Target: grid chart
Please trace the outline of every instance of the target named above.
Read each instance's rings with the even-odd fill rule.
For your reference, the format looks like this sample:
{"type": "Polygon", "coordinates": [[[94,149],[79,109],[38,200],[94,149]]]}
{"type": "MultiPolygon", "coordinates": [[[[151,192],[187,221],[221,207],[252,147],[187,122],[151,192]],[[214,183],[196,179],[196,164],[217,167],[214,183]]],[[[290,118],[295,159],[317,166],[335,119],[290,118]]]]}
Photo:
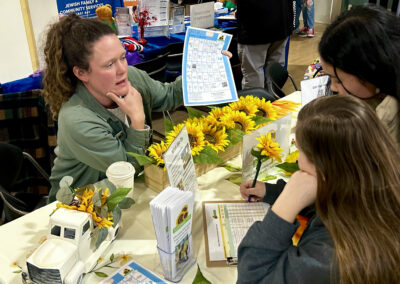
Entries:
{"type": "Polygon", "coordinates": [[[204,96],[211,96],[207,99],[212,100],[212,97],[219,98],[227,92],[228,83],[228,79],[226,75],[222,55],[221,53],[216,53],[215,49],[222,50],[224,42],[222,41],[215,41],[198,38],[190,38],[188,43],[190,48],[187,57],[187,61],[190,62],[186,67],[187,87],[193,101],[200,101],[204,100],[204,96]],[[212,90],[212,93],[207,91],[212,90]]]}
{"type": "Polygon", "coordinates": [[[254,222],[263,220],[267,212],[268,208],[265,204],[261,203],[224,203],[218,206],[221,223],[221,227],[222,231],[223,241],[225,252],[225,257],[237,257],[237,250],[240,243],[242,239],[243,239],[249,228],[254,222]]]}

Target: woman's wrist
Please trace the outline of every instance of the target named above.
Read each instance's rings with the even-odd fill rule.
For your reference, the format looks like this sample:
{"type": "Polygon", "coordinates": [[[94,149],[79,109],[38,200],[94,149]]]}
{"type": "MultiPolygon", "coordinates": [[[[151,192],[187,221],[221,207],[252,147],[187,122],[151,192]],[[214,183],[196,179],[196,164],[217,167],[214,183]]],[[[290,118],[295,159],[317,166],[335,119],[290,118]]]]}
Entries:
{"type": "Polygon", "coordinates": [[[292,223],[295,221],[296,217],[303,208],[300,203],[299,205],[298,199],[287,195],[287,194],[282,193],[278,198],[273,205],[271,209],[277,215],[286,221],[290,223],[292,223]]]}

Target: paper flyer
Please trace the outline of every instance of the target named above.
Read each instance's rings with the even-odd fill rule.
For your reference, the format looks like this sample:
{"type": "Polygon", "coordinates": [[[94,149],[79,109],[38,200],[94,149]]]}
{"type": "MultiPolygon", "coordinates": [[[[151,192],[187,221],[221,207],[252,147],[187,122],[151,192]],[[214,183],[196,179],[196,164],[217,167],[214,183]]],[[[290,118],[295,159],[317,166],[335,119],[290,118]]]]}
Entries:
{"type": "Polygon", "coordinates": [[[222,54],[222,50],[227,50],[231,40],[232,35],[209,30],[188,27],[185,38],[182,68],[182,81],[184,100],[184,106],[209,105],[225,103],[239,100],[238,98],[229,58],[222,54]]]}
{"type": "Polygon", "coordinates": [[[320,76],[318,77],[301,81],[301,97],[302,107],[311,101],[319,97],[327,95],[330,93],[330,77],[328,76],[320,76]]]}
{"type": "Polygon", "coordinates": [[[164,155],[165,166],[167,171],[168,176],[171,186],[176,187],[182,190],[188,191],[192,191],[196,199],[198,192],[198,187],[197,178],[194,165],[193,158],[191,154],[190,144],[186,126],[184,126],[180,132],[176,137],[167,150],[164,155]]]}

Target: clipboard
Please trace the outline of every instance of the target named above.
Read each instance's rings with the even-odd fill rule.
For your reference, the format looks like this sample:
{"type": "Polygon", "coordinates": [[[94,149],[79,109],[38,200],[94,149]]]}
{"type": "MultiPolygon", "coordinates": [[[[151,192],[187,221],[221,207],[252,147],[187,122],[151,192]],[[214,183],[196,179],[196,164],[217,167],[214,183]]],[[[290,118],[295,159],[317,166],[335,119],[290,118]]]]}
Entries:
{"type": "MultiPolygon", "coordinates": [[[[256,221],[262,220],[269,209],[269,205],[263,202],[253,203],[249,203],[243,200],[230,200],[228,201],[202,201],[203,226],[205,239],[205,245],[206,263],[207,267],[225,267],[235,265],[237,264],[237,258],[226,258],[225,250],[226,246],[224,244],[229,239],[229,245],[230,249],[237,249],[234,244],[230,241],[230,238],[225,238],[223,232],[226,224],[229,224],[229,229],[232,230],[230,226],[235,224],[230,223],[229,216],[213,216],[212,218],[217,219],[212,223],[217,226],[210,229],[210,234],[212,231],[213,236],[217,235],[218,242],[209,239],[208,230],[208,225],[207,221],[211,220],[211,208],[216,208],[212,204],[219,205],[221,210],[224,209],[223,213],[228,211],[228,215],[233,214],[243,215],[243,218],[248,218],[247,213],[255,220],[253,222],[241,224],[242,228],[239,228],[239,234],[242,233],[242,238],[250,226],[256,221]],[[210,245],[218,248],[216,255],[212,256],[210,254],[210,245]],[[222,225],[221,223],[221,219],[228,223],[222,225]],[[229,204],[237,204],[240,206],[232,206],[229,204]],[[211,205],[208,209],[206,211],[206,205],[211,205]],[[213,256],[217,260],[211,260],[213,256]],[[215,228],[217,232],[213,232],[215,228]],[[229,218],[224,219],[225,217],[229,218]]],[[[218,212],[213,212],[214,215],[218,212]]]]}

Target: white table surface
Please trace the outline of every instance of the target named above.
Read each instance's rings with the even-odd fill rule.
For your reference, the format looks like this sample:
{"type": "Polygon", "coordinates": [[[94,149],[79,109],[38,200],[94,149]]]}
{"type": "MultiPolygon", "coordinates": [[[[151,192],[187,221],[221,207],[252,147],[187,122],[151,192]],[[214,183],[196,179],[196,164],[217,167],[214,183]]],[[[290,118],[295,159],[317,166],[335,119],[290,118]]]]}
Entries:
{"type": "MultiPolygon", "coordinates": [[[[130,208],[123,211],[121,232],[104,255],[106,259],[112,254],[129,253],[133,255],[135,261],[159,275],[163,275],[156,246],[156,240],[149,206],[149,202],[158,194],[147,187],[143,180],[135,181],[134,190],[134,199],[136,203],[130,208]]],[[[4,225],[0,226],[0,283],[22,283],[20,273],[12,273],[19,268],[11,266],[15,261],[21,266],[25,261],[27,256],[37,248],[41,239],[46,236],[48,227],[49,215],[55,207],[55,202],[4,225]]],[[[194,251],[197,257],[197,262],[205,278],[212,283],[235,283],[237,278],[237,267],[207,267],[206,262],[204,236],[201,201],[220,200],[241,200],[239,186],[232,183],[226,179],[233,173],[222,167],[217,167],[198,178],[200,201],[195,205],[192,232],[194,251]]],[[[197,271],[197,265],[193,265],[180,283],[192,283],[197,271]]],[[[97,283],[103,279],[91,273],[84,277],[83,283],[97,283]]],[[[300,92],[296,92],[283,99],[300,102],[300,92]]],[[[237,157],[232,161],[235,165],[241,163],[241,158],[237,157]]]]}

